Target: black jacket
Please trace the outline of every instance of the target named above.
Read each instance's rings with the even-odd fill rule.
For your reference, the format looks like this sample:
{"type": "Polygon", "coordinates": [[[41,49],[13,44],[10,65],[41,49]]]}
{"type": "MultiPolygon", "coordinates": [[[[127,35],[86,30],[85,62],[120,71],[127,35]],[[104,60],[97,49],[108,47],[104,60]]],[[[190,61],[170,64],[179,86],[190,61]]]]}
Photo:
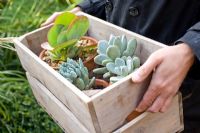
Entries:
{"type": "Polygon", "coordinates": [[[103,19],[107,21],[127,29],[145,36],[163,43],[167,45],[173,45],[177,42],[181,41],[187,43],[191,47],[193,51],[196,56],[195,62],[188,74],[187,77],[182,85],[181,90],[184,96],[192,95],[183,102],[184,108],[185,129],[192,128],[197,128],[200,124],[200,62],[199,64],[200,58],[200,0],[86,0],[79,5],[82,9],[85,12],[103,19]]]}

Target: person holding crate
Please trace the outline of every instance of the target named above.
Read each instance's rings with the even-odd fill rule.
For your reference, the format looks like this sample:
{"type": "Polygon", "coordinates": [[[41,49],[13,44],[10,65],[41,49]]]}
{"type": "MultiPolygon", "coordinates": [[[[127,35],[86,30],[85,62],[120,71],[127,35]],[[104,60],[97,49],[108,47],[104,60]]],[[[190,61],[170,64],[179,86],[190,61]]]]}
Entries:
{"type": "MultiPolygon", "coordinates": [[[[170,46],[156,51],[146,61],[132,76],[132,80],[137,83],[142,82],[149,74],[153,72],[153,75],[149,86],[143,98],[137,107],[137,111],[141,112],[145,111],[156,112],[165,112],[170,105],[175,94],[180,90],[183,96],[184,124],[185,128],[184,133],[200,133],[200,71],[198,70],[200,67],[200,0],[159,0],[161,1],[153,0],[145,0],[141,1],[137,0],[86,0],[70,11],[75,13],[81,10],[85,12],[132,31],[158,41],[170,46]]],[[[56,12],[42,25],[44,26],[53,22],[58,15],[63,12],[56,12]]]]}

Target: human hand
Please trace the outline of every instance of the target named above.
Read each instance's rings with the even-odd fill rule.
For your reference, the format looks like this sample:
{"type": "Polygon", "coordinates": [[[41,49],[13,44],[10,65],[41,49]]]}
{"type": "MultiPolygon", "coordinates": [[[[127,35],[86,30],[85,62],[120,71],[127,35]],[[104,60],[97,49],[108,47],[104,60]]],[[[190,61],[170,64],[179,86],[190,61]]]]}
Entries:
{"type": "Polygon", "coordinates": [[[136,109],[136,111],[141,112],[145,111],[146,110],[150,112],[164,112],[167,110],[171,103],[173,99],[187,74],[194,61],[194,55],[191,48],[186,44],[182,43],[177,45],[173,46],[166,47],[159,50],[150,55],[150,56],[147,60],[137,71],[133,73],[132,77],[132,81],[136,83],[142,82],[152,71],[153,73],[152,78],[149,86],[142,99],[136,109]]]}
{"type": "MultiPolygon", "coordinates": [[[[57,17],[58,16],[64,12],[56,12],[52,14],[45,22],[41,24],[41,28],[42,27],[46,26],[54,22],[57,17]]],[[[70,11],[70,12],[75,13],[79,12],[80,10],[81,12],[81,8],[79,7],[75,7],[75,8],[70,11]]]]}

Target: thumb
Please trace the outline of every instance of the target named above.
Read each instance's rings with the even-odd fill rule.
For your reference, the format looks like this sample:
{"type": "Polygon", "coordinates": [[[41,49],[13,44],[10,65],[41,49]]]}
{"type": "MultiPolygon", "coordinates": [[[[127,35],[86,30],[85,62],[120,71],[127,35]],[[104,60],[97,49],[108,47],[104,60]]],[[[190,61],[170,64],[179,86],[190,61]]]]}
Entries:
{"type": "Polygon", "coordinates": [[[161,63],[161,59],[159,57],[155,56],[155,53],[153,53],[147,60],[139,69],[134,72],[133,71],[132,77],[132,81],[136,83],[142,82],[145,78],[147,78],[154,69],[161,63]]]}
{"type": "Polygon", "coordinates": [[[54,22],[55,20],[62,12],[56,12],[48,18],[45,22],[41,24],[41,28],[42,27],[46,26],[54,22]]]}

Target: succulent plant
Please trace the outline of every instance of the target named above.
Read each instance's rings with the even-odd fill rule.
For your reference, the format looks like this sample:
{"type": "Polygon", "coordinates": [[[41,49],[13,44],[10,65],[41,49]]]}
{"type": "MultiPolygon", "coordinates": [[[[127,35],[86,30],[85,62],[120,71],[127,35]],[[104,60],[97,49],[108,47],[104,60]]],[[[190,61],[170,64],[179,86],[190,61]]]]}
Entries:
{"type": "Polygon", "coordinates": [[[128,41],[127,40],[126,36],[124,35],[120,37],[121,36],[115,36],[111,35],[109,41],[103,40],[99,41],[98,43],[98,47],[97,51],[98,55],[96,56],[94,60],[96,64],[104,66],[106,66],[107,63],[115,61],[116,58],[119,58],[125,56],[127,57],[130,56],[132,57],[134,54],[137,44],[136,39],[132,39],[128,41]]]}
{"type": "Polygon", "coordinates": [[[85,35],[89,27],[89,21],[87,17],[85,16],[76,16],[75,14],[68,12],[64,12],[64,13],[58,16],[55,21],[53,27],[49,30],[47,38],[48,38],[49,45],[51,46],[53,50],[49,50],[50,53],[53,60],[65,60],[69,57],[71,58],[75,56],[78,50],[79,49],[74,47],[75,45],[82,36],[85,35]]]}
{"type": "Polygon", "coordinates": [[[69,59],[68,57],[67,61],[60,65],[59,72],[59,73],[69,81],[72,83],[81,90],[83,90],[90,89],[93,85],[95,81],[95,78],[89,79],[89,74],[87,69],[83,64],[82,60],[79,57],[79,61],[77,61],[77,62],[72,59],[69,59]]]}
{"type": "Polygon", "coordinates": [[[111,73],[110,75],[108,74],[107,73],[108,78],[112,73],[112,75],[116,75],[117,76],[113,76],[110,78],[110,82],[116,82],[123,78],[124,77],[130,74],[140,66],[140,59],[138,57],[134,56],[133,58],[129,56],[128,57],[124,56],[121,58],[116,58],[114,64],[113,62],[109,62],[106,66],[106,67],[110,74],[111,73]]]}
{"type": "Polygon", "coordinates": [[[132,72],[137,68],[140,66],[140,59],[134,55],[137,45],[136,39],[131,39],[128,41],[125,35],[121,36],[115,36],[111,35],[109,41],[103,40],[99,41],[98,43],[98,47],[97,51],[98,55],[94,58],[94,62],[99,65],[103,66],[104,67],[94,69],[93,72],[97,74],[103,74],[104,79],[105,78],[107,78],[111,77],[110,80],[111,82],[115,82],[131,73],[132,72]]]}

